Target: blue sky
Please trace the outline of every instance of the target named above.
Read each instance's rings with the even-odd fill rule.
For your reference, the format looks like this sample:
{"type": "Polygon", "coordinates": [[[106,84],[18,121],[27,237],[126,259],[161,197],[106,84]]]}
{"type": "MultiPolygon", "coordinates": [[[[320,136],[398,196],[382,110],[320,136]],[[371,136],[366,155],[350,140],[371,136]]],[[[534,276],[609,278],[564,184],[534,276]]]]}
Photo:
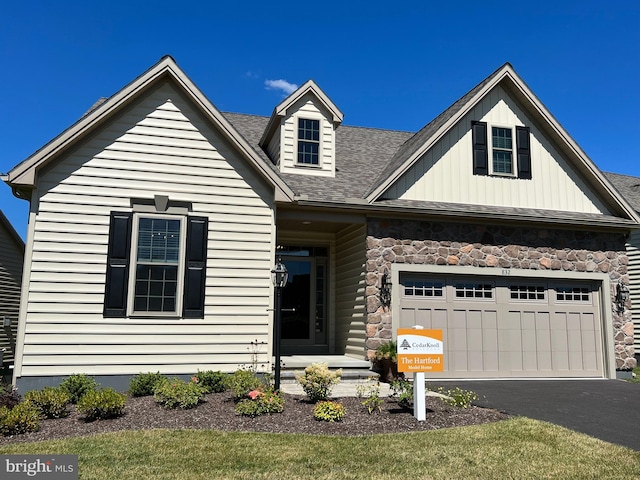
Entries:
{"type": "MultiPolygon", "coordinates": [[[[417,131],[507,60],[601,170],[640,176],[640,13],[638,0],[505,2],[346,1],[304,2],[216,2],[120,1],[98,2],[13,0],[0,6],[0,95],[0,171],[5,173],[77,120],[99,97],[112,95],[168,53],[221,111],[269,115],[285,94],[281,87],[314,79],[344,113],[346,125],[417,131]]],[[[26,236],[28,203],[14,198],[8,186],[0,184],[0,206],[21,236],[26,236]]]]}

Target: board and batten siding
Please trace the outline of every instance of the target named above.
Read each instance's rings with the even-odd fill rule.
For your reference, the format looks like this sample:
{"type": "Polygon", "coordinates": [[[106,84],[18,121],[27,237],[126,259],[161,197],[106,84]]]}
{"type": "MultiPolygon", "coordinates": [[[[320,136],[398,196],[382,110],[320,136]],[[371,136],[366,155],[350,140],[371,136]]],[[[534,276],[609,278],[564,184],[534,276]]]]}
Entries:
{"type": "Polygon", "coordinates": [[[336,247],[336,352],[360,359],[365,358],[366,324],[365,276],[366,252],[366,231],[364,225],[353,225],[342,230],[337,234],[336,247]]]}
{"type": "Polygon", "coordinates": [[[14,237],[14,232],[10,231],[0,220],[0,350],[5,349],[2,361],[3,365],[10,365],[14,362],[17,333],[22,277],[24,246],[18,243],[14,237]],[[11,326],[7,328],[1,325],[5,316],[11,320],[11,326]]]}
{"type": "Polygon", "coordinates": [[[206,369],[230,371],[251,363],[254,350],[252,342],[258,342],[258,361],[264,365],[269,361],[271,290],[270,274],[274,248],[273,190],[171,83],[163,83],[130,106],[53,166],[40,175],[34,200],[37,211],[33,225],[33,254],[22,338],[19,347],[23,350],[17,377],[56,376],[83,373],[94,375],[127,375],[153,371],[169,374],[189,374],[206,369]],[[208,246],[204,319],[103,318],[103,304],[110,211],[131,211],[131,199],[153,199],[155,194],[168,195],[170,202],[187,202],[193,206],[189,214],[209,217],[208,246]]]}
{"type": "Polygon", "coordinates": [[[305,95],[289,109],[291,113],[286,116],[280,130],[280,170],[284,173],[298,173],[319,176],[335,176],[335,133],[333,125],[329,120],[330,116],[324,109],[317,106],[310,95],[305,95]],[[320,134],[319,157],[320,165],[316,166],[297,164],[298,118],[320,120],[320,134]]]}
{"type": "Polygon", "coordinates": [[[600,201],[554,146],[542,133],[504,89],[498,86],[493,90],[453,127],[400,178],[385,194],[385,198],[446,202],[455,203],[555,210],[589,213],[609,214],[607,207],[600,201]],[[508,127],[523,126],[530,127],[532,180],[525,180],[512,177],[473,175],[471,120],[487,122],[489,137],[491,133],[491,126],[508,127]]]}
{"type": "Polygon", "coordinates": [[[634,327],[634,345],[636,357],[640,354],[640,230],[633,230],[630,235],[627,245],[627,251],[629,258],[629,273],[631,310],[634,327]]]}

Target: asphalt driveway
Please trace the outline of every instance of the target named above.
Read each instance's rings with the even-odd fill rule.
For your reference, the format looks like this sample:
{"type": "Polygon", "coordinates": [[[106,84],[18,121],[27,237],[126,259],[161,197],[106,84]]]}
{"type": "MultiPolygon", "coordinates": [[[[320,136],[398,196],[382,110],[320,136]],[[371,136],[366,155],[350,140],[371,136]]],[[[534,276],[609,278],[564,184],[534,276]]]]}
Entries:
{"type": "Polygon", "coordinates": [[[448,389],[457,386],[464,389],[475,391],[480,398],[474,403],[480,406],[497,409],[512,414],[550,422],[609,442],[625,446],[640,452],[640,384],[634,384],[620,380],[490,380],[486,381],[433,382],[433,385],[441,385],[448,389]]]}

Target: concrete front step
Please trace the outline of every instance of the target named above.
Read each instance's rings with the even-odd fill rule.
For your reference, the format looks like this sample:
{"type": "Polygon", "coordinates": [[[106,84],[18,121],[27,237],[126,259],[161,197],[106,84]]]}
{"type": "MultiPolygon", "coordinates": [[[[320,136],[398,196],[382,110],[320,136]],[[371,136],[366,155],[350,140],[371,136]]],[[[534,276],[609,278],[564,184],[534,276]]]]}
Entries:
{"type": "MultiPolygon", "coordinates": [[[[379,379],[379,373],[367,369],[346,368],[342,368],[341,381],[363,382],[372,377],[379,379]]],[[[299,369],[290,369],[282,370],[280,378],[282,383],[296,383],[295,377],[296,373],[303,373],[304,367],[299,369]]],[[[331,370],[337,370],[337,368],[331,368],[331,370]]]]}

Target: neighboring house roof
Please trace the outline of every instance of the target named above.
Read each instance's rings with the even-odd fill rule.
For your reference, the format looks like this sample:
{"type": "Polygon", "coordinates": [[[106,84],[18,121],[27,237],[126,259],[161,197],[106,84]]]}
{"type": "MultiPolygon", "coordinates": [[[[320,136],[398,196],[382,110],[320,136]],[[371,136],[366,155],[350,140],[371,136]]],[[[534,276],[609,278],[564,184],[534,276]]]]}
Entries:
{"type": "Polygon", "coordinates": [[[219,130],[225,138],[231,142],[269,183],[274,186],[276,199],[281,200],[291,200],[293,193],[286,184],[270,166],[270,162],[265,162],[231,125],[226,119],[176,64],[171,57],[165,56],[156,64],[122,89],[102,103],[98,102],[74,124],[18,165],[12,169],[4,179],[16,190],[28,190],[35,185],[36,172],[47,164],[60,158],[62,154],[128,105],[135,99],[161,81],[169,80],[178,86],[181,90],[219,130]]]}
{"type": "Polygon", "coordinates": [[[23,241],[12,225],[2,211],[0,209],[0,224],[8,234],[9,238],[13,240],[18,248],[22,251],[24,251],[25,246],[23,241]]]}
{"type": "Polygon", "coordinates": [[[604,174],[619,192],[636,211],[640,212],[640,177],[631,176],[606,172],[604,174]]]}

